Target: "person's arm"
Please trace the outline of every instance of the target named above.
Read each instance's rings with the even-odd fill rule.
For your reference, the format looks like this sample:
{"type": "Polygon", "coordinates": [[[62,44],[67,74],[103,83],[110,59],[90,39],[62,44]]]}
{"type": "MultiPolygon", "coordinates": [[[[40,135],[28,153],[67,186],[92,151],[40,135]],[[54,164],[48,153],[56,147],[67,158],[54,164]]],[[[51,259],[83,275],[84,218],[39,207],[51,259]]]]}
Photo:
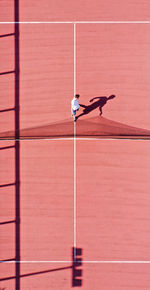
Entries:
{"type": "Polygon", "coordinates": [[[102,98],[100,97],[96,97],[92,98],[89,102],[93,102],[93,100],[102,98]]]}

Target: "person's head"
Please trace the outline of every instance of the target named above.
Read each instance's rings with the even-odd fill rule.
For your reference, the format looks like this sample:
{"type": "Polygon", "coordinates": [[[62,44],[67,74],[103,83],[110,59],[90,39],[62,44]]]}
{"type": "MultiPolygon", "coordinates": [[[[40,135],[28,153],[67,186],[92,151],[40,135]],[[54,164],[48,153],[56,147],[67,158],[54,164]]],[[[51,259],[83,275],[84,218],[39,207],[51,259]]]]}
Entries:
{"type": "Polygon", "coordinates": [[[108,100],[112,99],[116,97],[115,95],[110,95],[108,98],[108,100]]]}
{"type": "Polygon", "coordinates": [[[76,94],[75,97],[77,99],[79,99],[80,95],[78,94],[76,94]]]}

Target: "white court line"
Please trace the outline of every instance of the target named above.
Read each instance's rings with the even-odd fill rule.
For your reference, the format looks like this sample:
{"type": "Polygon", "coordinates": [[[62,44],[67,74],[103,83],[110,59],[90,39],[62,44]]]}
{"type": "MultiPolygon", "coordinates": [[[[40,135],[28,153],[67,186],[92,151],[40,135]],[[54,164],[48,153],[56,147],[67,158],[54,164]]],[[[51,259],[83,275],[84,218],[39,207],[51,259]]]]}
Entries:
{"type": "MultiPolygon", "coordinates": [[[[133,137],[129,138],[123,137],[118,138],[120,137],[112,138],[114,137],[110,138],[111,137],[107,138],[107,137],[105,138],[101,137],[97,138],[79,137],[76,136],[76,140],[87,141],[99,141],[106,140],[110,141],[115,140],[113,141],[118,140],[123,141],[127,140],[140,141],[150,141],[150,137],[140,138],[136,137],[132,138],[133,137]]],[[[74,137],[58,138],[60,137],[56,138],[52,138],[51,137],[47,138],[28,138],[12,139],[0,139],[0,143],[2,141],[36,141],[34,140],[39,141],[37,140],[42,141],[40,140],[47,141],[63,141],[63,140],[67,141],[74,140],[74,137]]]]}
{"type": "MultiPolygon", "coordinates": [[[[76,257],[76,122],[74,122],[74,257],[76,257]]],[[[76,24],[74,24],[74,97],[76,93],[76,24]]]]}
{"type": "Polygon", "coordinates": [[[83,261],[83,263],[90,263],[105,264],[150,264],[150,261],[113,261],[109,260],[111,261],[83,261]]]}
{"type": "Polygon", "coordinates": [[[150,21],[20,21],[18,22],[0,22],[0,24],[150,24],[150,21]]]}
{"type": "MultiPolygon", "coordinates": [[[[83,260],[82,263],[89,264],[87,263],[92,264],[92,263],[95,264],[150,264],[150,261],[129,261],[125,260],[124,262],[124,260],[120,261],[116,260],[115,262],[115,260],[97,261],[93,260],[89,261],[83,260]]],[[[53,261],[38,260],[29,261],[27,260],[24,260],[20,261],[1,261],[0,263],[21,263],[19,264],[28,263],[73,263],[73,261],[71,260],[61,261],[55,260],[57,261],[53,261]]]]}

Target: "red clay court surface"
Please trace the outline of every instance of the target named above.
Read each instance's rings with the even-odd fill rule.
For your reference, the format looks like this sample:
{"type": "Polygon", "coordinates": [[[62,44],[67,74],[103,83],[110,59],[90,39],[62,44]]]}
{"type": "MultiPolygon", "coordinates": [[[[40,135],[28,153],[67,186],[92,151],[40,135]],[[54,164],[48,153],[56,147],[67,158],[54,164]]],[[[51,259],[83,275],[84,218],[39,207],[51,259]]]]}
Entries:
{"type": "Polygon", "coordinates": [[[1,232],[0,253],[1,266],[0,290],[52,289],[119,290],[150,289],[150,183],[149,179],[150,167],[150,120],[149,116],[150,106],[150,18],[150,5],[149,1],[81,1],[76,1],[71,4],[67,1],[47,1],[43,2],[25,1],[16,1],[1,1],[0,16],[0,88],[1,93],[0,104],[0,178],[1,217],[0,228],[1,232]],[[88,112],[81,116],[83,108],[78,113],[79,117],[75,125],[71,117],[70,102],[75,92],[80,94],[80,103],[88,108],[88,112]],[[72,253],[73,247],[75,247],[77,256],[84,262],[76,267],[72,253]],[[94,97],[101,97],[102,116],[100,116],[96,101],[90,102],[94,97]],[[104,23],[81,23],[81,21],[104,21],[104,23]],[[16,20],[27,23],[11,24],[16,20]],[[114,99],[107,99],[111,95],[115,95],[114,99]],[[69,21],[70,23],[54,23],[69,21]],[[121,20],[125,23],[115,23],[121,20]],[[132,21],[141,21],[133,24],[132,21]],[[82,253],[78,255],[80,248],[82,253]]]}

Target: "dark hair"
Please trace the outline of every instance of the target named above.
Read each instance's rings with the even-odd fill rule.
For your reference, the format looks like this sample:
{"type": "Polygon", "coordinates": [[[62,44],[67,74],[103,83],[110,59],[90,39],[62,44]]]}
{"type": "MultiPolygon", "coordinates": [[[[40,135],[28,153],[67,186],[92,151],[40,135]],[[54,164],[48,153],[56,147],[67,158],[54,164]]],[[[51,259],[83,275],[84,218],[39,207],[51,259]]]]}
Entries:
{"type": "Polygon", "coordinates": [[[116,97],[116,95],[110,95],[108,98],[108,99],[112,99],[116,97]]]}
{"type": "Polygon", "coordinates": [[[75,97],[78,98],[81,96],[78,94],[76,94],[75,97]]]}

